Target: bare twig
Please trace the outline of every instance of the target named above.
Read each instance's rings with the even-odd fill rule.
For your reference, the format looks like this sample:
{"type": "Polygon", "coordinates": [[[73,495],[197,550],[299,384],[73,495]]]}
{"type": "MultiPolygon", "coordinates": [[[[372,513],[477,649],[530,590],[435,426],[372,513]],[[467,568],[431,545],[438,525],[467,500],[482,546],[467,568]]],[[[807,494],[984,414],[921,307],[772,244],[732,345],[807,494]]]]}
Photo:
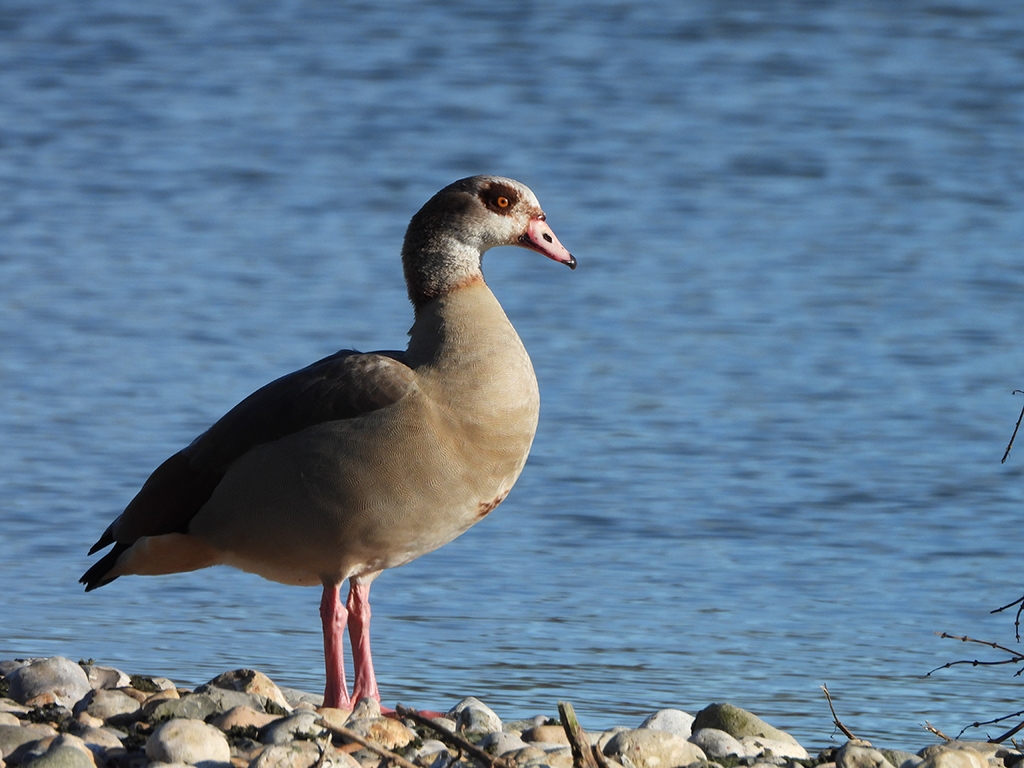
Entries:
{"type": "MultiPolygon", "coordinates": [[[[421,768],[405,758],[362,736],[349,728],[329,724],[325,724],[326,728],[345,739],[355,742],[384,758],[400,768],[421,768]]],[[[321,762],[323,757],[322,753],[321,762]]]]}
{"type": "Polygon", "coordinates": [[[927,721],[923,727],[937,736],[948,742],[955,741],[951,738],[938,729],[933,726],[927,721]]]}
{"type": "MultiPolygon", "coordinates": [[[[1024,729],[1024,720],[1022,722],[1010,729],[1010,730],[999,736],[989,740],[990,743],[1001,743],[1006,740],[1009,739],[1022,729],[1024,729]]],[[[1016,716],[1018,716],[1023,713],[1018,712],[1016,716]]]]}
{"type": "MultiPolygon", "coordinates": [[[[1000,463],[1005,463],[1009,455],[1015,438],[1022,421],[1024,418],[1024,408],[1022,408],[1021,414],[1017,421],[1009,442],[1000,463]]],[[[1012,394],[1023,393],[1024,395],[1024,391],[1018,389],[1013,391],[1012,394]]]]}
{"type": "MultiPolygon", "coordinates": [[[[926,676],[930,676],[934,672],[960,665],[983,666],[996,666],[1024,662],[1024,654],[1013,650],[994,642],[980,640],[966,636],[957,636],[942,632],[937,634],[942,638],[958,640],[962,642],[983,645],[1009,654],[1010,658],[992,661],[983,661],[978,659],[949,662],[928,672],[926,676]]],[[[1023,670],[1019,670],[1016,674],[1020,675],[1023,670]]]]}
{"type": "Polygon", "coordinates": [[[1022,597],[1006,605],[991,611],[992,614],[1001,612],[1016,605],[1019,606],[1015,618],[1015,635],[1017,642],[1020,642],[1020,625],[1021,615],[1024,610],[1024,595],[1022,597]]]}
{"type": "MultiPolygon", "coordinates": [[[[958,739],[963,736],[966,731],[972,728],[979,728],[988,725],[996,724],[1006,720],[1024,715],[1024,710],[986,721],[977,721],[963,728],[956,738],[958,739]]],[[[1003,735],[989,740],[989,743],[1000,743],[1008,738],[1012,736],[1024,727],[1024,723],[1021,723],[1003,735]]]]}
{"type": "Polygon", "coordinates": [[[401,717],[410,719],[417,723],[434,731],[440,740],[469,754],[490,768],[514,768],[514,764],[510,761],[490,754],[463,738],[439,726],[413,709],[396,704],[396,713],[401,717]]]}
{"type": "Polygon", "coordinates": [[[823,683],[821,686],[829,706],[835,726],[849,739],[853,739],[857,738],[839,719],[836,713],[831,696],[827,688],[827,684],[823,683]]]}
{"type": "Polygon", "coordinates": [[[330,744],[330,739],[328,739],[326,744],[322,744],[318,741],[315,742],[320,751],[319,756],[311,768],[322,768],[325,764],[327,756],[327,748],[330,744]]]}

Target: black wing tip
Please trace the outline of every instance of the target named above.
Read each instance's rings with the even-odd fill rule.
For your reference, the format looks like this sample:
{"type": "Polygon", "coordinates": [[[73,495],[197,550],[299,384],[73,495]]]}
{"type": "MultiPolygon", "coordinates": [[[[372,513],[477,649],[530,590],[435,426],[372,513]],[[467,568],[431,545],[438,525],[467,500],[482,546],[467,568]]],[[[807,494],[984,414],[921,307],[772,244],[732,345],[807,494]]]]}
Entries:
{"type": "MultiPolygon", "coordinates": [[[[80,583],[85,585],[85,592],[90,592],[115,580],[118,576],[108,577],[109,571],[113,568],[121,554],[126,550],[126,546],[118,544],[109,552],[87,570],[79,580],[80,583]]],[[[96,546],[89,553],[96,551],[96,546]]]]}

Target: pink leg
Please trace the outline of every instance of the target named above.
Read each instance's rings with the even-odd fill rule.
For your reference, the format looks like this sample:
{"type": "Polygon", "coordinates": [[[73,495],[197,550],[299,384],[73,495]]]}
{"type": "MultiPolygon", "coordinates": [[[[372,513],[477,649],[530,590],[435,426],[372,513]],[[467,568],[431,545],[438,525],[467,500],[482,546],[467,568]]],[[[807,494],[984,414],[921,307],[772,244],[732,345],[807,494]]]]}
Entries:
{"type": "Polygon", "coordinates": [[[372,577],[368,580],[350,579],[350,590],[347,604],[349,637],[352,644],[355,680],[352,701],[356,703],[367,696],[380,702],[380,697],[374,671],[370,648],[369,626],[371,614],[369,596],[372,577]]]}
{"type": "Polygon", "coordinates": [[[326,674],[326,683],[324,697],[324,706],[347,709],[352,709],[345,677],[343,644],[344,630],[350,614],[341,603],[339,593],[339,584],[324,584],[320,610],[323,628],[326,674]]]}

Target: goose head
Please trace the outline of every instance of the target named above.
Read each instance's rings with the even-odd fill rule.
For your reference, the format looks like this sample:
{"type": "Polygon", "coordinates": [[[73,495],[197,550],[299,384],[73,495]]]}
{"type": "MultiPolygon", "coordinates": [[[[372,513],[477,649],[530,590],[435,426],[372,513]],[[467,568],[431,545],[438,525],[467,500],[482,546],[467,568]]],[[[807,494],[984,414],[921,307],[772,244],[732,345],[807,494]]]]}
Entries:
{"type": "Polygon", "coordinates": [[[547,223],[545,215],[534,193],[525,185],[509,178],[483,175],[460,180],[444,188],[428,201],[412,219],[406,234],[402,252],[406,279],[412,301],[417,306],[461,286],[482,278],[481,265],[483,254],[492,247],[512,245],[528,248],[575,269],[576,260],[559,241],[547,223]]]}

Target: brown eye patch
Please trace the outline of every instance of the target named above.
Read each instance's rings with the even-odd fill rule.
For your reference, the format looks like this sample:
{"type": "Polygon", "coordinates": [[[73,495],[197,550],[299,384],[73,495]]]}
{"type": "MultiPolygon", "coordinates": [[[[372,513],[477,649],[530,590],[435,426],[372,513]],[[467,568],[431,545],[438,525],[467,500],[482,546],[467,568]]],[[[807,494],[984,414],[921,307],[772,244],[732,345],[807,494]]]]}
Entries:
{"type": "Polygon", "coordinates": [[[497,184],[482,190],[480,196],[482,201],[488,209],[496,213],[503,214],[509,214],[519,200],[519,196],[516,190],[505,185],[497,184]]]}

